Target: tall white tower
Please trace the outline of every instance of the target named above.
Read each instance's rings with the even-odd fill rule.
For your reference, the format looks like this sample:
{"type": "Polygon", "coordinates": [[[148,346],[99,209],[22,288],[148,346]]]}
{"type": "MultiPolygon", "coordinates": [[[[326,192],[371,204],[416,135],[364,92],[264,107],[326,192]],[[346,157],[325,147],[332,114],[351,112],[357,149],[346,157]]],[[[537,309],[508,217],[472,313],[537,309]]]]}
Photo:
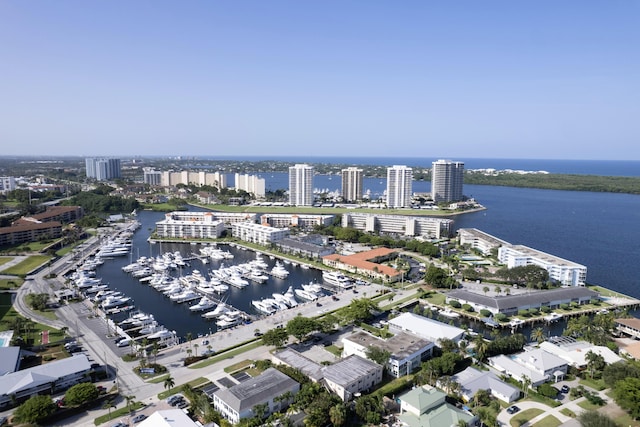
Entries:
{"type": "Polygon", "coordinates": [[[289,204],[296,206],[311,206],[314,200],[313,193],[313,184],[314,168],[306,164],[296,164],[295,166],[289,167],[289,204]]]}
{"type": "Polygon", "coordinates": [[[412,192],[412,168],[395,164],[394,166],[387,168],[387,207],[392,208],[399,208],[410,207],[412,192]]]}
{"type": "Polygon", "coordinates": [[[363,197],[363,170],[355,167],[350,167],[341,170],[342,182],[342,196],[345,202],[361,201],[363,197]]]}
{"type": "Polygon", "coordinates": [[[454,162],[450,160],[439,160],[432,163],[431,191],[433,200],[437,203],[442,202],[453,202],[463,200],[464,162],[454,162]]]}

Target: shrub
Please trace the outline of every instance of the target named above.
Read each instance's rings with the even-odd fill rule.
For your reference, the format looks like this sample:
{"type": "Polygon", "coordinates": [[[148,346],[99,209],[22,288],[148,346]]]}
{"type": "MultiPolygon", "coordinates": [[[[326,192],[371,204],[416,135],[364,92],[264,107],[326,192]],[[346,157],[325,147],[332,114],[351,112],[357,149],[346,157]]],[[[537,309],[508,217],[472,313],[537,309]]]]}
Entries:
{"type": "Polygon", "coordinates": [[[494,317],[496,321],[501,322],[505,322],[508,320],[508,316],[503,313],[499,313],[494,316],[494,317]]]}
{"type": "Polygon", "coordinates": [[[470,312],[474,312],[474,308],[469,304],[463,304],[462,307],[465,311],[470,312]]]}
{"type": "Polygon", "coordinates": [[[551,308],[548,306],[542,306],[540,309],[541,312],[545,313],[549,313],[551,312],[551,308]]]}
{"type": "Polygon", "coordinates": [[[564,304],[560,304],[560,308],[564,310],[568,310],[569,308],[569,304],[563,303],[564,304]]]}
{"type": "Polygon", "coordinates": [[[546,397],[550,398],[554,398],[558,395],[559,391],[558,389],[547,383],[542,383],[537,389],[538,393],[546,397]]]}
{"type": "Polygon", "coordinates": [[[536,308],[530,308],[528,311],[530,314],[534,316],[539,314],[539,310],[536,308]]]}
{"type": "Polygon", "coordinates": [[[492,313],[488,310],[486,309],[482,309],[481,308],[480,313],[483,317],[490,317],[492,313]]]}
{"type": "Polygon", "coordinates": [[[456,300],[451,300],[449,303],[449,305],[455,308],[461,308],[462,306],[460,302],[456,300]]]}

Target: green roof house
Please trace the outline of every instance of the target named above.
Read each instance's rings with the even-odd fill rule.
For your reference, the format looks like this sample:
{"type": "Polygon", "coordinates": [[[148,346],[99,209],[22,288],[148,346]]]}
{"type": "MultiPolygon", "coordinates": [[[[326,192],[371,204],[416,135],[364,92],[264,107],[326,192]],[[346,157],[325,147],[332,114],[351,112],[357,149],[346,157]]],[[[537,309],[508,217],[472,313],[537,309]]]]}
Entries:
{"type": "Polygon", "coordinates": [[[399,397],[400,403],[400,415],[398,417],[404,426],[415,427],[444,427],[457,426],[461,425],[460,421],[464,422],[468,426],[473,426],[477,425],[478,420],[476,416],[466,411],[459,409],[445,401],[446,394],[430,386],[417,387],[399,397]]]}

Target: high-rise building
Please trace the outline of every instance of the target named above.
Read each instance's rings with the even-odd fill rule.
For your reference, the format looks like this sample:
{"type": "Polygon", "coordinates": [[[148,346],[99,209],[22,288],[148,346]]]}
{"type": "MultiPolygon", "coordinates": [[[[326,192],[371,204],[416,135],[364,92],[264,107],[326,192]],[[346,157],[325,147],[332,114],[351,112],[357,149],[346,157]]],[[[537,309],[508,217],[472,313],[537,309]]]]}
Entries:
{"type": "Polygon", "coordinates": [[[242,174],[235,173],[235,190],[242,190],[252,194],[257,198],[265,198],[265,179],[254,175],[242,174]]]}
{"type": "Polygon", "coordinates": [[[99,181],[105,181],[115,179],[121,177],[121,166],[120,159],[112,158],[85,158],[86,174],[86,178],[93,178],[99,181]]]}
{"type": "Polygon", "coordinates": [[[143,182],[146,184],[152,185],[156,186],[161,185],[162,172],[160,171],[155,170],[152,168],[143,168],[143,182]]]}
{"type": "Polygon", "coordinates": [[[454,162],[450,160],[439,160],[432,163],[432,175],[431,179],[432,189],[431,191],[433,200],[437,203],[442,202],[453,202],[463,200],[464,162],[454,162]]]}
{"type": "Polygon", "coordinates": [[[313,193],[313,186],[314,168],[306,164],[296,164],[295,166],[289,167],[289,204],[296,206],[312,206],[314,198],[313,193]]]}
{"type": "Polygon", "coordinates": [[[412,194],[412,168],[401,165],[394,165],[394,166],[387,168],[387,193],[386,197],[387,201],[387,207],[392,208],[401,208],[410,207],[412,194]]]}
{"type": "Polygon", "coordinates": [[[342,196],[345,202],[350,202],[361,201],[363,197],[363,170],[355,167],[349,167],[341,171],[342,179],[342,196]]]}
{"type": "Polygon", "coordinates": [[[2,176],[4,177],[0,177],[0,193],[6,193],[10,191],[12,191],[16,189],[16,182],[15,177],[11,176],[2,176]]]}

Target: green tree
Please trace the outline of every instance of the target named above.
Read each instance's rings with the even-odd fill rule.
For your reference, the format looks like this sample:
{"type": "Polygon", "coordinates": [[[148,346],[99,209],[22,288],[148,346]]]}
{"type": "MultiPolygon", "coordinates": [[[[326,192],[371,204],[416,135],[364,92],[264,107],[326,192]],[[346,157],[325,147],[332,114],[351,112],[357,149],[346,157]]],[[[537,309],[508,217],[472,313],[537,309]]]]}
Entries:
{"type": "Polygon", "coordinates": [[[356,400],[355,411],[359,418],[369,424],[378,424],[381,422],[384,412],[384,408],[380,399],[377,395],[372,394],[370,395],[366,395],[361,397],[356,400]]]}
{"type": "Polygon", "coordinates": [[[539,344],[545,341],[546,337],[545,333],[543,329],[539,327],[537,327],[531,331],[531,335],[529,339],[537,341],[539,344]]]}
{"type": "Polygon", "coordinates": [[[342,319],[346,323],[361,322],[369,320],[373,317],[373,313],[379,310],[377,303],[367,298],[353,299],[348,306],[344,307],[338,311],[338,314],[342,319]]]}
{"type": "Polygon", "coordinates": [[[111,420],[111,409],[116,407],[115,403],[113,398],[109,398],[105,400],[102,406],[102,409],[108,409],[109,416],[109,420],[111,420]]]}
{"type": "Polygon", "coordinates": [[[387,350],[382,349],[381,347],[375,346],[371,346],[366,350],[366,355],[368,359],[373,361],[384,367],[386,366],[392,353],[387,350]]]}
{"type": "Polygon", "coordinates": [[[167,389],[171,389],[175,386],[175,382],[174,378],[170,375],[169,375],[165,378],[164,383],[164,388],[167,389]]]}
{"type": "Polygon", "coordinates": [[[73,386],[66,391],[65,396],[65,403],[70,406],[80,405],[91,401],[96,399],[99,395],[99,391],[95,385],[91,383],[81,383],[73,386]]]}
{"type": "Polygon", "coordinates": [[[593,379],[596,372],[600,372],[605,368],[606,364],[604,357],[590,350],[585,356],[585,360],[587,361],[587,369],[589,372],[591,378],[593,379]]]}
{"type": "Polygon", "coordinates": [[[635,419],[640,418],[640,378],[626,378],[617,382],[614,387],[614,399],[619,406],[629,412],[630,415],[635,419]]]}
{"type": "Polygon", "coordinates": [[[307,335],[314,331],[319,330],[320,326],[316,320],[299,315],[292,319],[287,323],[286,328],[287,333],[294,336],[298,341],[302,341],[307,335]]]}
{"type": "Polygon", "coordinates": [[[14,415],[16,420],[22,423],[35,423],[53,414],[57,408],[49,395],[35,395],[26,401],[15,410],[14,415]]]}
{"type": "Polygon", "coordinates": [[[345,404],[341,403],[331,407],[329,411],[329,415],[331,422],[334,427],[340,427],[345,424],[347,415],[347,409],[345,404]]]}
{"type": "Polygon", "coordinates": [[[135,400],[136,397],[133,395],[125,395],[123,396],[126,401],[127,409],[130,413],[133,412],[131,405],[135,400]]]}
{"type": "Polygon", "coordinates": [[[289,340],[289,335],[286,329],[282,328],[277,328],[267,331],[262,337],[262,341],[264,345],[279,347],[281,347],[289,340]]]}

